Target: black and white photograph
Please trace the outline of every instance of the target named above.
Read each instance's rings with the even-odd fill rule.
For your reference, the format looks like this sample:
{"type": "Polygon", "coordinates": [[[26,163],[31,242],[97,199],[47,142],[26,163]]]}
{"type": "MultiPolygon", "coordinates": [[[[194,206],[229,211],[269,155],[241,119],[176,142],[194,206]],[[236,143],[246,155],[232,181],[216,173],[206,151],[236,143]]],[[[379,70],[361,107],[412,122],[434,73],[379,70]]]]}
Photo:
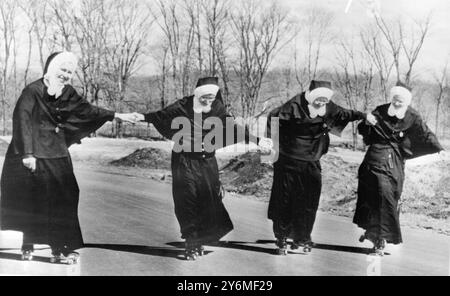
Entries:
{"type": "Polygon", "coordinates": [[[0,276],[117,276],[177,278],[167,289],[183,293],[205,294],[254,292],[271,293],[282,285],[275,279],[313,276],[450,276],[450,53],[450,1],[444,0],[9,0],[0,0],[0,276]]]}

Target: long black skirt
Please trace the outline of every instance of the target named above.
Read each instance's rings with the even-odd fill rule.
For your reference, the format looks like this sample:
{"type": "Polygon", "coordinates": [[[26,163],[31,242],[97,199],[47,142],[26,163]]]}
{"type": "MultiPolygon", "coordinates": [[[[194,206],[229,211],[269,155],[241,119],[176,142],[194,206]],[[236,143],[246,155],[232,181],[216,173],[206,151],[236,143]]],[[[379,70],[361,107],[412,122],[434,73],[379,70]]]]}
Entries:
{"type": "Polygon", "coordinates": [[[268,218],[273,221],[273,227],[275,238],[291,238],[300,242],[307,242],[311,241],[311,235],[315,221],[320,199],[322,184],[321,168],[320,161],[302,161],[285,158],[280,155],[280,159],[274,164],[274,176],[268,212],[268,218]]]}
{"type": "Polygon", "coordinates": [[[22,158],[7,153],[4,164],[1,180],[1,195],[0,199],[1,207],[0,221],[2,230],[23,231],[23,244],[44,244],[49,245],[53,248],[67,248],[73,250],[83,247],[83,241],[78,216],[79,188],[73,172],[73,167],[70,157],[54,159],[37,159],[36,170],[33,174],[22,163],[22,158]]]}
{"type": "Polygon", "coordinates": [[[185,154],[177,153],[172,153],[172,160],[173,188],[173,196],[176,216],[179,223],[182,236],[186,241],[195,242],[203,244],[216,242],[228,233],[233,229],[233,225],[226,209],[222,201],[221,188],[219,177],[218,165],[215,157],[204,158],[194,158],[185,154]]]}
{"type": "Polygon", "coordinates": [[[389,243],[397,244],[402,243],[402,238],[399,219],[400,210],[399,207],[399,201],[402,193],[404,178],[404,160],[389,146],[381,146],[373,145],[369,149],[358,171],[358,198],[353,222],[362,228],[366,230],[366,235],[370,240],[384,239],[389,243]]]}

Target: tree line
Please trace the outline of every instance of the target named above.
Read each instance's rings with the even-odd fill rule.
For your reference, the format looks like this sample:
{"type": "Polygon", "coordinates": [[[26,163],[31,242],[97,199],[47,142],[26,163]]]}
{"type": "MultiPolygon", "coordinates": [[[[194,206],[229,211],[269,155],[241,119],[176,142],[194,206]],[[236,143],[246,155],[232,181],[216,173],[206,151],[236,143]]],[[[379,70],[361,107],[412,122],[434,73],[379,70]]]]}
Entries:
{"type": "MultiPolygon", "coordinates": [[[[371,24],[358,28],[351,34],[341,34],[336,30],[335,13],[326,9],[312,6],[295,14],[275,1],[201,0],[84,0],[77,1],[58,0],[3,0],[0,4],[0,96],[2,128],[4,135],[11,129],[11,112],[17,98],[24,86],[42,74],[31,71],[31,65],[38,63],[43,71],[46,57],[52,52],[66,49],[74,52],[80,57],[80,67],[77,73],[76,85],[82,95],[91,102],[123,112],[131,110],[145,111],[151,108],[162,108],[176,99],[191,94],[198,76],[220,76],[223,99],[233,113],[243,117],[248,123],[307,87],[310,79],[330,79],[343,97],[335,98],[350,108],[369,111],[376,105],[387,101],[390,86],[398,79],[414,86],[414,105],[442,137],[450,125],[449,110],[448,62],[443,61],[441,69],[434,69],[432,81],[424,82],[422,73],[415,68],[421,52],[433,27],[433,17],[429,15],[422,19],[388,19],[372,11],[371,24]],[[143,73],[143,67],[151,68],[153,73],[143,73]]],[[[112,125],[113,133],[120,137],[121,125],[112,125]]],[[[353,138],[356,147],[356,129],[353,125],[353,138]]]]}

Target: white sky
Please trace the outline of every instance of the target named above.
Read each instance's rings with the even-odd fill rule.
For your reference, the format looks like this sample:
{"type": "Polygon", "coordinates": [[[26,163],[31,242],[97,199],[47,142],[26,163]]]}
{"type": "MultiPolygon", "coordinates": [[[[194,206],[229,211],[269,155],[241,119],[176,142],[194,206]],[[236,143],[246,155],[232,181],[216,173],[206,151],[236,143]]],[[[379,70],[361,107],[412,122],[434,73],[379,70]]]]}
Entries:
{"type": "MultiPolygon", "coordinates": [[[[430,76],[442,66],[450,57],[450,0],[378,0],[382,14],[388,18],[402,17],[403,18],[424,18],[431,12],[433,13],[432,24],[432,28],[426,41],[416,65],[416,71],[422,71],[424,76],[430,76]]],[[[277,0],[278,3],[289,8],[290,13],[300,16],[304,10],[312,5],[326,8],[333,13],[335,18],[333,31],[338,35],[343,34],[350,36],[358,33],[360,28],[374,21],[367,14],[367,0],[352,0],[352,4],[349,9],[348,13],[344,13],[349,0],[277,0]]],[[[325,46],[324,58],[320,66],[328,67],[333,65],[333,44],[325,46]]],[[[141,68],[141,73],[147,75],[155,73],[154,60],[150,58],[145,60],[145,66],[141,68]]],[[[279,65],[290,61],[288,56],[281,54],[274,60],[274,65],[279,65]]],[[[39,66],[36,58],[32,65],[33,71],[39,71],[39,66]]],[[[26,52],[19,52],[19,56],[25,56],[26,52]]],[[[151,30],[158,30],[155,23],[151,30]]],[[[271,0],[259,0],[265,3],[271,0]]],[[[21,61],[25,58],[19,58],[21,61]]]]}
{"type": "MultiPolygon", "coordinates": [[[[428,76],[438,69],[440,69],[445,62],[450,59],[450,0],[378,0],[380,10],[380,14],[388,19],[392,18],[413,19],[424,19],[431,11],[432,15],[432,25],[428,36],[424,43],[422,50],[416,65],[418,70],[424,71],[425,76],[428,76]]],[[[279,0],[278,2],[290,7],[290,11],[293,13],[301,14],[303,9],[311,6],[311,3],[319,7],[325,7],[334,13],[335,21],[335,33],[350,36],[358,33],[360,28],[368,24],[373,23],[373,19],[367,15],[367,0],[353,0],[347,14],[345,11],[349,0],[279,0]]],[[[325,60],[324,63],[332,63],[332,59],[325,60]]]]}

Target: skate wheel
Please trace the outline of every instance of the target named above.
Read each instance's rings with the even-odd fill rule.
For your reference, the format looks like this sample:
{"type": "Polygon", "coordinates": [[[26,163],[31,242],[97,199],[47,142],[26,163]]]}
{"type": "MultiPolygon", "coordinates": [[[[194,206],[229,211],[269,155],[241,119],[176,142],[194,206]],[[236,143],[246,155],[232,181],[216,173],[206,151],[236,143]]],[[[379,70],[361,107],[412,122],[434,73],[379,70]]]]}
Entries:
{"type": "Polygon", "coordinates": [[[196,256],[192,255],[188,255],[190,256],[186,256],[186,260],[189,261],[195,261],[196,260],[196,256]]]}
{"type": "Polygon", "coordinates": [[[32,261],[33,257],[34,256],[28,255],[22,255],[21,258],[22,261],[32,261]]]}
{"type": "Polygon", "coordinates": [[[311,253],[312,249],[313,248],[307,247],[306,247],[303,249],[304,253],[311,253]]]}
{"type": "Polygon", "coordinates": [[[288,253],[287,249],[277,249],[277,254],[279,255],[286,256],[288,253]]]}

